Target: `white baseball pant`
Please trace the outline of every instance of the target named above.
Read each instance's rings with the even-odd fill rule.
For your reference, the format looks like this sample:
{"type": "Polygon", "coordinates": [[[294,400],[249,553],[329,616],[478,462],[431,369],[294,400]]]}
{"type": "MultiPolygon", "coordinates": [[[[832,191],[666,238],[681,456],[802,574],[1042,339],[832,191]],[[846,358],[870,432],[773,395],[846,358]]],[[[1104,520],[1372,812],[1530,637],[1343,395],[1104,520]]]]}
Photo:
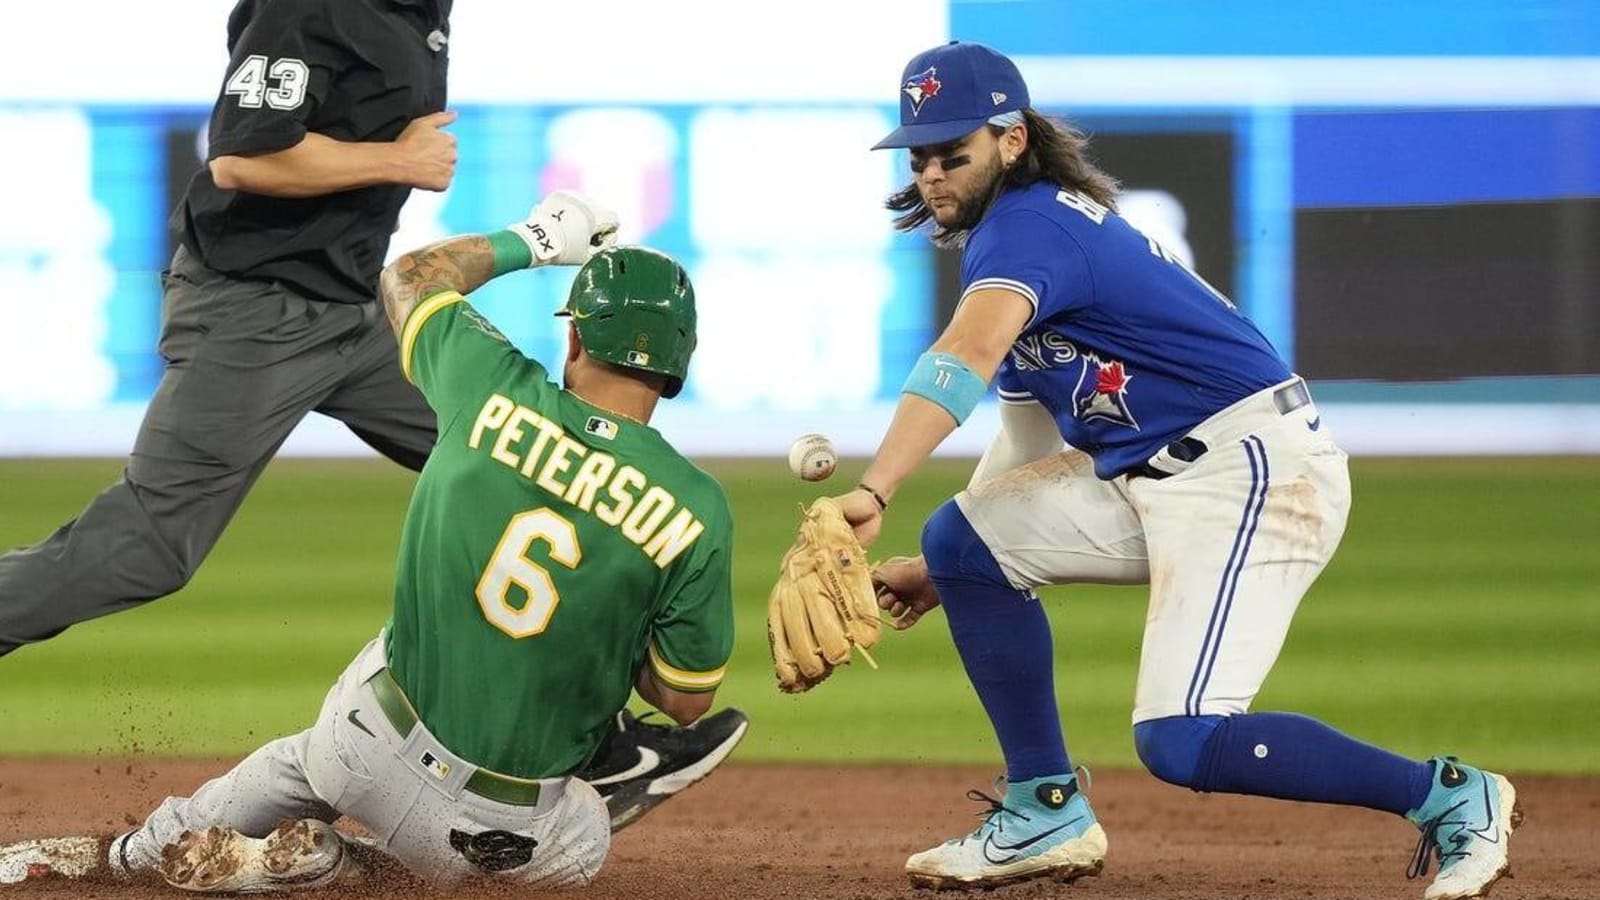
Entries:
{"type": "Polygon", "coordinates": [[[1070,449],[1007,472],[956,496],[957,503],[1015,588],[1073,583],[1150,584],[1150,593],[1132,721],[1178,716],[1245,713],[1278,656],[1299,601],[1331,557],[1343,534],[1351,501],[1346,456],[1333,441],[1313,402],[1282,414],[1272,398],[1279,385],[1246,398],[1201,423],[1190,434],[1209,449],[1191,464],[1163,458],[1159,466],[1177,474],[1161,479],[1138,476],[1098,480],[1089,455],[1070,449]]]}

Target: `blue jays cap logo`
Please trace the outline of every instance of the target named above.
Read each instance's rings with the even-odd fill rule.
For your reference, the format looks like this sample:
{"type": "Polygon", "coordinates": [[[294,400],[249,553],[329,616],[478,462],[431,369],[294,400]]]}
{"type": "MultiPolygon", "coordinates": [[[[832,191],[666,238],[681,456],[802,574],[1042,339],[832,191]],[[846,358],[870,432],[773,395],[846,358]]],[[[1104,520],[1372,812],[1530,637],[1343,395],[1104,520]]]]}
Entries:
{"type": "Polygon", "coordinates": [[[902,92],[909,98],[913,117],[919,113],[921,107],[925,101],[937,95],[943,86],[941,81],[937,77],[937,70],[935,66],[929,68],[908,78],[902,86],[902,92]]]}

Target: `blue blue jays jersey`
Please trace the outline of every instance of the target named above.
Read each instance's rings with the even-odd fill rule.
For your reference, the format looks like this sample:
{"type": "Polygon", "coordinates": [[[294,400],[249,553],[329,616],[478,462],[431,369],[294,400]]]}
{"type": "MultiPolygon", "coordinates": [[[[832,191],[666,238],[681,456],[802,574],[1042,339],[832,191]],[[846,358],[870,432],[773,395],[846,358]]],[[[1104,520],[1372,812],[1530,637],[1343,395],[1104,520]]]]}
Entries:
{"type": "Polygon", "coordinates": [[[1034,314],[999,369],[995,381],[1002,402],[1038,401],[1051,413],[1067,443],[1092,455],[1098,477],[1109,480],[1134,468],[1205,419],[1245,397],[1291,377],[1286,365],[1263,335],[1228,300],[1115,213],[1082,195],[1044,181],[1002,193],[969,236],[962,264],[963,297],[974,290],[999,287],[1022,293],[1034,305],[1034,314]]]}

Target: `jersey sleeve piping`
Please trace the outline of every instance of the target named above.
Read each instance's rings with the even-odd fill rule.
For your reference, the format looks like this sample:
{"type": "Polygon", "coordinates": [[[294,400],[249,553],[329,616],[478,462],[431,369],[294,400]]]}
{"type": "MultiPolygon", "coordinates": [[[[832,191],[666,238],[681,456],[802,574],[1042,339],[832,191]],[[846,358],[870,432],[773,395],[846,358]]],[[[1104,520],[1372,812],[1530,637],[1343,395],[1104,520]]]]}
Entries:
{"type": "Polygon", "coordinates": [[[1020,405],[1038,402],[1034,396],[1029,392],[1025,391],[1013,391],[1002,389],[997,389],[997,398],[1002,403],[1020,405]]]}
{"type": "Polygon", "coordinates": [[[960,300],[964,302],[968,296],[978,290],[997,289],[1009,291],[1020,295],[1029,302],[1032,309],[1028,322],[1023,328],[1031,326],[1038,313],[1039,305],[1039,298],[1031,287],[1023,282],[1011,279],[994,277],[980,279],[971,283],[962,293],[960,300]]]}
{"type": "Polygon", "coordinates": [[[412,309],[403,326],[399,348],[403,374],[407,381],[414,383],[413,372],[413,355],[415,343],[422,327],[434,314],[447,307],[466,299],[459,293],[452,290],[431,296],[412,309]]]}
{"type": "Polygon", "coordinates": [[[691,693],[699,693],[714,690],[719,686],[725,675],[726,664],[710,671],[697,672],[676,668],[666,661],[659,651],[653,640],[648,647],[648,658],[655,675],[664,683],[675,690],[691,693]]]}

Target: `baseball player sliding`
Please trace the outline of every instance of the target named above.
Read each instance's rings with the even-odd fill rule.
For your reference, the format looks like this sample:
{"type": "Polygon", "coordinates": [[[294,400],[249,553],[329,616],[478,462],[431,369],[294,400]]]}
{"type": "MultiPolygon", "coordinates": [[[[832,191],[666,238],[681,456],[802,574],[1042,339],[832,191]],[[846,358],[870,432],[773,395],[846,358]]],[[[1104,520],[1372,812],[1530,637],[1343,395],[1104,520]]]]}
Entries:
{"type": "Polygon", "coordinates": [[[914,367],[891,425],[858,490],[835,499],[863,544],[871,544],[897,488],[967,416],[993,379],[1001,400],[1001,429],[966,488],[924,524],[921,557],[891,560],[876,571],[883,604],[903,629],[940,603],[971,682],[991,721],[1007,762],[1006,789],[974,832],[912,856],[905,865],[913,883],[937,887],[986,887],[1044,876],[1067,879],[1100,871],[1108,845],[1066,752],[1054,694],[1051,635],[1034,587],[1082,582],[1151,585],[1133,717],[1137,754],[1154,775],[1172,784],[1213,791],[1362,806],[1405,816],[1422,830],[1412,876],[1439,865],[1426,900],[1481,896],[1507,869],[1507,839],[1518,820],[1515,790],[1506,778],[1444,757],[1417,762],[1364,743],[1303,715],[1247,711],[1281,648],[1298,602],[1331,557],[1344,531],[1350,500],[1346,455],[1335,444],[1305,385],[1234,305],[1116,213],[1115,182],[1087,161],[1083,136],[1032,111],[1026,85],[1010,59],[982,45],[953,42],[912,58],[900,85],[901,125],[876,147],[910,149],[912,183],[889,200],[902,230],[932,221],[937,244],[963,247],[961,304],[945,332],[914,367]]]}
{"type": "Polygon", "coordinates": [[[722,488],[647,426],[659,400],[679,393],[696,340],[694,293],[686,272],[671,258],[644,248],[613,248],[616,218],[572,193],[556,192],[537,205],[528,221],[491,235],[456,237],[405,255],[383,272],[379,293],[399,342],[402,368],[439,416],[440,438],[417,483],[402,533],[392,621],[346,668],[310,730],[268,744],[188,798],[168,798],[138,829],[113,839],[102,857],[94,838],[57,839],[9,848],[11,869],[33,864],[67,877],[109,867],[114,874],[157,868],[172,886],[197,891],[257,891],[321,885],[360,875],[357,852],[328,825],[344,814],[366,826],[382,850],[419,875],[443,883],[476,875],[544,885],[583,884],[595,877],[610,847],[610,816],[597,790],[572,775],[591,756],[632,690],[684,726],[709,709],[732,646],[730,511],[722,488]],[[548,264],[582,264],[563,313],[571,317],[563,389],[552,383],[544,365],[523,356],[462,297],[498,274],[548,264]]]}

